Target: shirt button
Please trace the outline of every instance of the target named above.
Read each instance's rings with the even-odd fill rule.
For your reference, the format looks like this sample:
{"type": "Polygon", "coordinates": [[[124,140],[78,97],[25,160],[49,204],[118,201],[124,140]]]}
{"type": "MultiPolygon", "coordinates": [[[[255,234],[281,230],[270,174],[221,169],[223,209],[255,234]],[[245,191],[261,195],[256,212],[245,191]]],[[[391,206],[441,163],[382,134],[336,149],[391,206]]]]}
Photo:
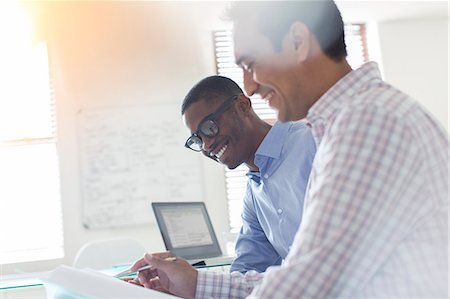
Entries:
{"type": "Polygon", "coordinates": [[[268,173],[267,175],[266,173],[264,176],[265,179],[268,179],[269,177],[268,173]]]}
{"type": "Polygon", "coordinates": [[[277,210],[278,214],[282,214],[283,210],[281,208],[277,210]]]}

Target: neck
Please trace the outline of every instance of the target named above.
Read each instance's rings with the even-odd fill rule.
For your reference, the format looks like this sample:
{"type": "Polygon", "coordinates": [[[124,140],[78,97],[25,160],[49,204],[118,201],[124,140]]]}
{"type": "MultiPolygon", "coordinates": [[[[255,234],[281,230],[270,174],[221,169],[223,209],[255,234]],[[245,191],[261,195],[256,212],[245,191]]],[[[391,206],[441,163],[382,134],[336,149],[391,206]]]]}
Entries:
{"type": "Polygon", "coordinates": [[[307,69],[308,73],[308,76],[305,76],[310,80],[305,84],[308,84],[312,92],[309,96],[309,108],[324,94],[333,86],[340,80],[345,76],[352,71],[351,67],[348,63],[346,59],[344,59],[340,62],[336,62],[323,55],[319,58],[315,60],[311,67],[307,69]]]}
{"type": "Polygon", "coordinates": [[[259,118],[257,126],[255,126],[255,129],[252,133],[254,139],[253,146],[252,154],[247,160],[245,163],[250,170],[251,171],[259,172],[259,168],[255,165],[254,161],[256,152],[272,126],[264,121],[260,119],[259,118]]]}

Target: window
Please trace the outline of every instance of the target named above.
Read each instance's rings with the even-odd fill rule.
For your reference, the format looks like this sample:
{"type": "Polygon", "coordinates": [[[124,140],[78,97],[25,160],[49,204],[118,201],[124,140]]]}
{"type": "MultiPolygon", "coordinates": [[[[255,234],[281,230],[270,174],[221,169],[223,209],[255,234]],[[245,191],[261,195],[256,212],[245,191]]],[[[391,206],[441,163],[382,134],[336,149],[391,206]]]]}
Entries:
{"type": "MultiPolygon", "coordinates": [[[[227,197],[228,203],[230,231],[235,233],[239,230],[242,224],[241,217],[242,205],[242,201],[245,194],[247,178],[245,174],[247,173],[248,169],[245,165],[242,165],[233,170],[225,169],[225,174],[227,197]]],[[[228,77],[236,82],[243,88],[243,77],[242,70],[234,62],[232,31],[217,31],[213,33],[217,75],[228,77]]],[[[348,54],[347,58],[351,66],[355,68],[368,61],[368,55],[366,33],[366,28],[365,24],[350,24],[345,24],[346,43],[348,54]]],[[[251,97],[253,107],[256,113],[263,119],[270,123],[276,122],[276,112],[272,109],[258,96],[251,97]]]]}
{"type": "Polygon", "coordinates": [[[46,44],[42,42],[36,45],[31,44],[31,28],[30,23],[20,6],[15,2],[0,3],[0,77],[0,222],[1,245],[0,250],[0,264],[4,264],[60,258],[63,258],[63,237],[61,204],[59,188],[59,169],[56,145],[55,106],[49,73],[48,57],[46,44]]]}

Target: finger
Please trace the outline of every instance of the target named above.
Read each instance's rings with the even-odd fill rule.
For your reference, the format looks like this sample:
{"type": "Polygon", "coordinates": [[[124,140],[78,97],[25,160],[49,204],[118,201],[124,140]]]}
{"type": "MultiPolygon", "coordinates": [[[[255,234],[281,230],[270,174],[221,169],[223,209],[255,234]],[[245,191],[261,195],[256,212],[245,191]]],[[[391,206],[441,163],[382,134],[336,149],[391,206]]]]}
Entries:
{"type": "Polygon", "coordinates": [[[153,289],[158,289],[163,288],[160,281],[158,277],[154,277],[156,278],[151,279],[149,282],[150,287],[153,289]]]}
{"type": "Polygon", "coordinates": [[[169,252],[165,252],[167,253],[155,254],[147,254],[144,256],[144,260],[149,264],[153,266],[153,268],[156,268],[165,271],[169,265],[174,262],[171,260],[164,260],[166,259],[174,256],[171,256],[169,252]]]}
{"type": "Polygon", "coordinates": [[[134,278],[126,281],[129,283],[139,286],[144,286],[139,282],[138,277],[136,277],[134,278]]]}
{"type": "Polygon", "coordinates": [[[153,278],[157,277],[158,275],[157,271],[158,270],[150,268],[152,269],[145,270],[138,273],[138,279],[142,285],[145,282],[147,282],[153,278]]]}
{"type": "Polygon", "coordinates": [[[149,256],[157,257],[161,259],[164,259],[169,257],[173,257],[173,256],[170,251],[164,251],[166,252],[151,253],[153,254],[146,253],[143,258],[144,259],[146,258],[144,257],[151,255],[149,256]]]}
{"type": "Polygon", "coordinates": [[[138,270],[139,268],[148,264],[145,260],[145,258],[142,258],[138,260],[131,266],[130,270],[134,272],[138,270]]]}
{"type": "Polygon", "coordinates": [[[140,273],[139,272],[139,276],[137,278],[140,284],[144,286],[146,288],[152,288],[152,279],[154,279],[157,277],[151,277],[147,275],[140,273]]]}
{"type": "MultiPolygon", "coordinates": [[[[145,256],[150,255],[147,253],[145,253],[144,257],[138,260],[131,266],[130,270],[134,272],[135,272],[140,268],[149,264],[147,260],[146,262],[145,256]]],[[[171,256],[170,252],[168,251],[164,252],[156,253],[152,254],[153,255],[158,256],[162,258],[165,258],[171,256]]]]}

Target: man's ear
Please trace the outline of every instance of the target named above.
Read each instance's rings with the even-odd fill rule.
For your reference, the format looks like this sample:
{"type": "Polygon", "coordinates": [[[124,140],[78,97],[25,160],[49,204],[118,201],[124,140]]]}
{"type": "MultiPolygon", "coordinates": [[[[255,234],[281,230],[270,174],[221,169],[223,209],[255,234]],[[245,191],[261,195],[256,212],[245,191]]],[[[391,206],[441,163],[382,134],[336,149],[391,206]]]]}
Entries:
{"type": "Polygon", "coordinates": [[[304,23],[300,22],[294,22],[291,26],[289,31],[288,38],[288,43],[296,53],[297,58],[297,62],[301,62],[307,59],[309,51],[310,45],[310,32],[308,27],[304,23]]]}
{"type": "Polygon", "coordinates": [[[241,113],[248,114],[251,109],[251,100],[243,94],[241,94],[240,96],[239,94],[239,99],[237,100],[238,102],[236,103],[237,107],[236,107],[239,112],[241,113]]]}

